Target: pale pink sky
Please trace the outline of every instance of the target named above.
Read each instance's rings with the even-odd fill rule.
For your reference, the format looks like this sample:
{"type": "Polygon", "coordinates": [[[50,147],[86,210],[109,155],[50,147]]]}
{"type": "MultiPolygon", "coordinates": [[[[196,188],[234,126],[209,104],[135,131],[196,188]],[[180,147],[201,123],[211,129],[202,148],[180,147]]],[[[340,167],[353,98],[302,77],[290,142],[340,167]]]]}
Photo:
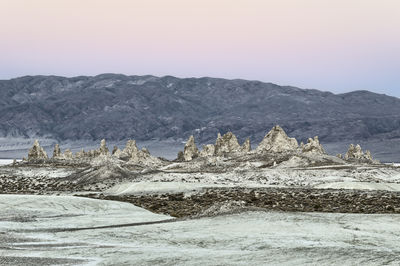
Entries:
{"type": "Polygon", "coordinates": [[[205,76],[253,79],[281,84],[340,92],[358,89],[367,89],[400,97],[400,0],[197,0],[0,0],[0,80],[24,75],[51,74],[67,76],[84,75],[94,75],[106,72],[132,74],[174,75],[180,77],[205,76]]]}

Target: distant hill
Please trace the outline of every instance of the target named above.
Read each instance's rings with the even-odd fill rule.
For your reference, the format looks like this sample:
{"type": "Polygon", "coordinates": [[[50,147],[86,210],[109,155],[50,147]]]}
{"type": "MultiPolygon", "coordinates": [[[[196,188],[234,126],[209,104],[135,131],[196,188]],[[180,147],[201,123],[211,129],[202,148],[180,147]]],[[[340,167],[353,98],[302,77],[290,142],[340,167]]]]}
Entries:
{"type": "Polygon", "coordinates": [[[330,143],[350,140],[375,141],[400,138],[400,99],[366,91],[358,91],[342,94],[303,89],[247,80],[230,80],[215,78],[188,78],[182,79],[169,76],[162,77],[146,76],[129,76],[113,74],[103,74],[93,77],[83,76],[71,78],[52,76],[30,76],[0,81],[0,137],[49,137],[61,140],[96,139],[121,140],[131,138],[138,140],[163,139],[184,139],[193,134],[199,143],[213,142],[218,132],[233,131],[242,142],[247,136],[257,143],[276,124],[281,125],[289,135],[303,141],[317,134],[322,142],[330,143]]]}

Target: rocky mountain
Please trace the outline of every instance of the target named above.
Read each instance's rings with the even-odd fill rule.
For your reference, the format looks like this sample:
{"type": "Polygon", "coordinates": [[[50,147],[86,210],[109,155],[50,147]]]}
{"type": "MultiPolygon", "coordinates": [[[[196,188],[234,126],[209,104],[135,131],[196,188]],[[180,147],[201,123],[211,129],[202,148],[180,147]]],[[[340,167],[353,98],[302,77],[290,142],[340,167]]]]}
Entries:
{"type": "Polygon", "coordinates": [[[358,91],[342,94],[318,91],[247,80],[230,80],[214,78],[190,78],[182,79],[170,76],[161,77],[149,76],[129,76],[113,74],[104,74],[93,77],[83,76],[70,78],[54,76],[30,76],[0,81],[0,137],[49,137],[61,140],[75,140],[80,139],[97,140],[101,139],[114,140],[134,139],[141,140],[174,138],[180,140],[185,140],[192,134],[199,143],[213,142],[218,133],[234,132],[241,143],[249,136],[254,144],[260,142],[267,131],[278,123],[292,137],[305,142],[311,136],[318,135],[321,142],[327,143],[347,140],[370,141],[400,138],[400,99],[366,91],[358,91]]]}

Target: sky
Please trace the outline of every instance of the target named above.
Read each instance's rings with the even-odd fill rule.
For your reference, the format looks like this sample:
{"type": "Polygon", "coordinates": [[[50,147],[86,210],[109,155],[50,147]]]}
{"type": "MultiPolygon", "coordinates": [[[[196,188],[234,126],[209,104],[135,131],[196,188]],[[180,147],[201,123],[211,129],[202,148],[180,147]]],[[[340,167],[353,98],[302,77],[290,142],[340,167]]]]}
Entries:
{"type": "Polygon", "coordinates": [[[171,75],[179,77],[200,77],[205,76],[257,80],[279,84],[330,91],[340,93],[355,90],[368,90],[400,97],[400,0],[394,0],[108,0],[0,0],[0,79],[7,79],[26,75],[59,75],[64,76],[95,75],[103,73],[120,73],[130,75],[171,75]]]}

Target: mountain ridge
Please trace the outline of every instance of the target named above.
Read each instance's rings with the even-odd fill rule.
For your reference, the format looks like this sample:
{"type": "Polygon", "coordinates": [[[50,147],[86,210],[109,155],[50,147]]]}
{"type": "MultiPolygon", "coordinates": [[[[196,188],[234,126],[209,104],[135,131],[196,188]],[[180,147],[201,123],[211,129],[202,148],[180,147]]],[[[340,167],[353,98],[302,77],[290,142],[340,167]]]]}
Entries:
{"type": "Polygon", "coordinates": [[[311,89],[303,89],[291,86],[280,86],[276,84],[240,79],[225,79],[205,77],[199,78],[178,78],[171,76],[158,77],[150,75],[141,76],[106,73],[95,76],[79,76],[70,78],[58,76],[28,76],[0,81],[0,137],[25,136],[23,137],[47,136],[61,140],[89,139],[94,140],[105,138],[112,140],[119,140],[133,138],[140,140],[159,139],[184,139],[193,134],[203,144],[215,138],[217,132],[233,131],[241,141],[248,137],[255,141],[259,142],[266,132],[276,124],[280,124],[290,135],[304,142],[309,136],[319,135],[322,142],[333,142],[343,140],[371,140],[400,138],[400,99],[395,97],[363,90],[339,94],[311,89]]]}

